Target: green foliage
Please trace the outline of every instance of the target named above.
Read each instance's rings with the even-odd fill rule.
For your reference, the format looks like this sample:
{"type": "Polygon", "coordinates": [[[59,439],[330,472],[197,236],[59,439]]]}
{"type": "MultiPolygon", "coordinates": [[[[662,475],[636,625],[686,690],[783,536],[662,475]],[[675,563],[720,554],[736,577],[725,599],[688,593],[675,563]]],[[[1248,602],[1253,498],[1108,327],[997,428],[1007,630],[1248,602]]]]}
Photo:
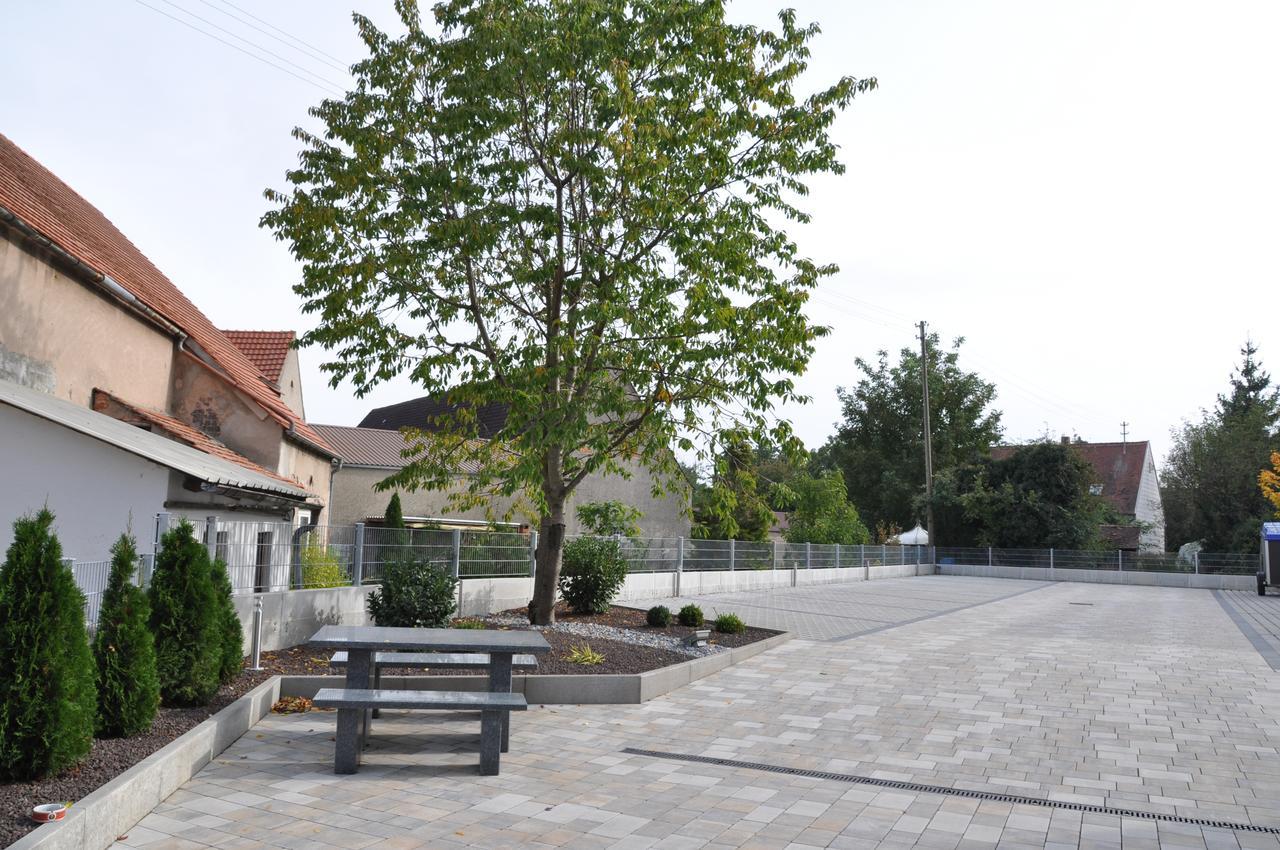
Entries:
{"type": "Polygon", "coordinates": [[[384,563],[382,585],[368,596],[368,610],[375,623],[380,626],[441,628],[447,626],[456,608],[456,592],[457,580],[444,568],[407,552],[400,554],[384,563]]]}
{"type": "Polygon", "coordinates": [[[175,706],[207,705],[217,691],[223,663],[225,613],[214,585],[214,571],[205,546],[195,539],[191,524],[184,519],[162,536],[149,590],[150,627],[155,639],[157,666],[162,703],[175,706]]]}
{"type": "Polygon", "coordinates": [[[646,614],[646,622],[650,627],[661,628],[666,628],[671,624],[672,616],[670,609],[662,605],[658,605],[649,609],[646,614]]]}
{"type": "Polygon", "coordinates": [[[145,592],[133,582],[138,558],[134,539],[125,533],[113,545],[111,571],[102,600],[93,648],[96,665],[97,713],[96,734],[102,738],[129,737],[149,730],[160,702],[154,638],[148,626],[149,610],[145,592]]]}
{"type": "Polygon", "coordinates": [[[344,561],[339,553],[333,549],[317,542],[309,542],[300,549],[300,558],[302,573],[302,587],[309,589],[343,587],[351,584],[344,561]]]}
{"type": "Polygon", "coordinates": [[[717,616],[713,622],[713,627],[715,631],[727,634],[739,634],[746,631],[746,625],[739,616],[733,613],[727,613],[717,616]]]}
{"type": "Polygon", "coordinates": [[[586,503],[578,506],[576,512],[580,524],[585,528],[587,533],[600,536],[639,537],[640,531],[637,522],[642,516],[640,511],[618,500],[603,501],[586,503]]]}
{"type": "Polygon", "coordinates": [[[572,646],[566,660],[572,663],[587,666],[593,666],[601,664],[606,660],[604,655],[594,650],[588,645],[585,644],[580,646],[572,646]]]}
{"type": "Polygon", "coordinates": [[[735,539],[749,541],[765,541],[774,521],[773,510],[766,498],[767,487],[762,484],[756,469],[756,450],[746,432],[730,429],[719,435],[720,448],[715,457],[711,480],[707,485],[696,488],[693,496],[694,536],[705,539],[735,539]]]}
{"type": "Polygon", "coordinates": [[[826,329],[811,324],[804,308],[809,292],[836,268],[808,260],[789,233],[809,218],[795,203],[810,176],[844,171],[827,131],[838,113],[876,80],[843,78],[811,95],[798,90],[816,28],[783,11],[776,30],[727,22],[723,4],[689,0],[546,3],[529,0],[454,0],[434,6],[434,25],[424,29],[416,3],[399,2],[396,31],[382,32],[363,15],[354,16],[369,56],[354,66],[355,90],[313,108],[320,132],[295,131],[305,146],[287,192],[267,192],[275,207],[262,218],[301,263],[303,310],[320,318],[301,341],[330,353],[322,369],[360,394],[403,374],[433,393],[447,390],[454,409],[449,428],[408,433],[412,458],[387,486],[449,490],[453,508],[488,503],[493,493],[524,497],[543,518],[536,593],[539,621],[552,619],[566,502],[583,479],[594,473],[625,474],[627,463],[645,464],[672,490],[681,491],[672,444],[692,451],[689,431],[704,424],[717,431],[727,409],[753,430],[767,430],[774,407],[800,398],[794,384],[826,329]],[[510,406],[508,418],[492,439],[480,439],[476,409],[491,402],[510,406]],[[458,489],[457,469],[475,468],[458,489]]]}
{"type": "Polygon", "coordinates": [[[45,508],[36,515],[20,518],[13,525],[13,539],[0,572],[0,780],[22,781],[52,776],[75,764],[90,752],[96,713],[95,672],[84,621],[84,599],[69,568],[63,563],[60,543],[51,530],[54,516],[45,508]]]}
{"type": "Polygon", "coordinates": [[[795,477],[787,490],[790,507],[786,540],[793,543],[841,544],[845,545],[866,544],[871,537],[853,505],[849,503],[842,474],[837,470],[830,470],[815,476],[804,474],[795,477]]]}
{"type": "Polygon", "coordinates": [[[627,574],[627,566],[617,540],[605,538],[578,538],[564,546],[563,567],[559,582],[560,594],[576,614],[607,613],[611,602],[623,585],[627,574]]]}
{"type": "Polygon", "coordinates": [[[233,589],[225,562],[217,560],[211,563],[211,574],[217,608],[216,616],[219,647],[218,679],[220,683],[225,684],[235,678],[243,670],[244,654],[243,628],[235,608],[233,598],[233,589]]]}
{"type": "Polygon", "coordinates": [[[1280,433],[1276,432],[1280,414],[1280,403],[1268,373],[1264,369],[1251,342],[1240,350],[1244,361],[1231,377],[1230,393],[1220,395],[1213,411],[1203,412],[1199,422],[1185,422],[1172,434],[1173,440],[1161,477],[1161,493],[1165,516],[1167,549],[1175,550],[1185,542],[1200,541],[1206,551],[1257,552],[1260,523],[1274,513],[1257,485],[1258,471],[1269,467],[1270,452],[1280,448],[1280,433]]]}
{"type": "Polygon", "coordinates": [[[705,621],[704,614],[700,607],[694,604],[688,604],[681,608],[677,616],[678,622],[683,626],[695,628],[703,626],[705,621]]]}
{"type": "MultiPolygon", "coordinates": [[[[902,348],[897,365],[890,366],[887,352],[881,351],[875,364],[858,357],[854,362],[863,375],[855,387],[838,389],[844,420],[817,456],[821,465],[842,471],[849,499],[858,509],[862,522],[869,527],[890,526],[910,529],[921,516],[919,499],[924,489],[921,368],[919,350],[902,348]]],[[[930,334],[928,340],[933,463],[936,475],[987,456],[991,446],[998,444],[1001,436],[1000,412],[992,408],[997,388],[959,366],[958,359],[963,339],[956,339],[950,351],[941,350],[938,335],[930,334]]],[[[935,533],[935,539],[951,545],[951,539],[935,533]]]]}
{"type": "Polygon", "coordinates": [[[486,624],[483,620],[475,619],[457,619],[451,624],[452,628],[461,629],[483,630],[487,628],[486,624]]]}
{"type": "Polygon", "coordinates": [[[384,514],[383,527],[390,529],[405,529],[403,514],[400,497],[398,492],[394,492],[391,497],[385,510],[384,514]]]}

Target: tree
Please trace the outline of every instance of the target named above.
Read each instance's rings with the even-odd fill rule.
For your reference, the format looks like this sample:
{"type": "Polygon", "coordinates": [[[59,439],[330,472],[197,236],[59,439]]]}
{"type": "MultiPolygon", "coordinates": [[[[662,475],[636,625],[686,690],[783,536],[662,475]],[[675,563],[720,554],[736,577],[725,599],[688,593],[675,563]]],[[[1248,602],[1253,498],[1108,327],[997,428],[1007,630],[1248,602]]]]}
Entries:
{"type": "Polygon", "coordinates": [[[216,612],[218,648],[218,681],[223,684],[231,681],[242,671],[244,664],[244,648],[243,627],[234,605],[233,588],[226,565],[222,560],[211,561],[211,578],[216,604],[216,612]]]}
{"type": "Polygon", "coordinates": [[[384,513],[383,526],[388,529],[405,529],[400,497],[398,492],[394,492],[389,501],[384,513]]]}
{"type": "MultiPolygon", "coordinates": [[[[924,470],[920,353],[910,348],[901,349],[897,365],[890,366],[887,352],[881,350],[874,365],[859,357],[854,362],[863,375],[855,387],[837,389],[843,410],[843,422],[818,455],[819,464],[842,471],[851,501],[867,525],[909,528],[921,517],[924,470]]],[[[991,408],[997,388],[974,373],[963,370],[958,363],[963,338],[957,338],[949,351],[942,351],[937,333],[926,337],[930,353],[929,376],[933,461],[936,474],[985,457],[1001,437],[1000,412],[991,408]]]]}
{"type": "Polygon", "coordinates": [[[618,500],[584,503],[575,509],[580,524],[592,535],[607,536],[639,537],[640,532],[637,522],[641,516],[641,511],[618,500]]]}
{"type": "Polygon", "coordinates": [[[97,676],[97,736],[106,738],[134,736],[150,729],[160,702],[154,639],[148,625],[149,609],[145,592],[132,581],[138,560],[134,537],[124,533],[112,547],[111,572],[103,595],[93,647],[97,676]]]}
{"type": "Polygon", "coordinates": [[[786,538],[788,542],[850,545],[867,543],[871,536],[859,517],[857,510],[849,503],[842,475],[838,470],[829,470],[816,476],[802,475],[793,480],[784,497],[790,505],[786,538]]]}
{"type": "Polygon", "coordinates": [[[760,481],[756,468],[755,452],[746,434],[736,428],[721,433],[717,439],[721,448],[715,455],[711,480],[695,488],[693,496],[693,536],[705,539],[765,541],[774,521],[773,510],[767,499],[768,483],[760,481]]]}
{"type": "Polygon", "coordinates": [[[223,646],[220,609],[213,581],[213,571],[206,547],[195,539],[191,524],[184,519],[162,535],[149,590],[150,626],[155,638],[158,676],[162,701],[168,706],[193,706],[207,704],[218,690],[223,646]]]}
{"type": "Polygon", "coordinates": [[[54,516],[44,508],[38,514],[17,519],[13,527],[13,539],[0,572],[0,780],[22,781],[52,776],[81,760],[91,750],[96,710],[93,660],[84,623],[84,599],[68,566],[62,562],[61,544],[51,530],[54,516]]]}
{"type": "Polygon", "coordinates": [[[787,430],[770,416],[775,404],[799,399],[791,377],[802,372],[823,329],[810,324],[802,308],[812,287],[835,269],[803,257],[782,223],[808,221],[794,201],[809,175],[843,172],[827,130],[840,110],[876,81],[845,78],[807,97],[795,91],[817,26],[800,26],[788,10],[776,31],[729,24],[721,3],[692,0],[598,0],[589,4],[504,0],[447,0],[434,6],[436,35],[424,28],[415,2],[396,2],[405,35],[384,34],[362,15],[354,17],[370,56],[354,66],[355,90],[312,109],[324,133],[295,132],[305,145],[289,193],[267,192],[277,206],[262,219],[302,262],[303,279],[295,288],[319,322],[302,340],[332,353],[324,368],[334,384],[349,379],[359,394],[402,374],[434,393],[448,392],[449,426],[410,432],[409,461],[385,486],[448,490],[466,468],[466,485],[450,492],[453,507],[489,504],[494,495],[526,497],[540,516],[534,619],[552,623],[568,499],[588,474],[625,474],[624,462],[642,462],[669,488],[680,486],[673,445],[690,452],[701,428],[715,430],[728,409],[751,430],[787,430]],[[510,408],[503,427],[481,440],[475,410],[491,402],[510,408]]]}
{"type": "Polygon", "coordinates": [[[1267,468],[1271,452],[1280,448],[1277,425],[1280,420],[1280,401],[1258,359],[1256,347],[1248,341],[1241,350],[1242,364],[1231,376],[1229,392],[1218,397],[1214,410],[1203,412],[1199,422],[1186,422],[1173,433],[1173,443],[1162,472],[1161,493],[1165,512],[1166,538],[1172,550],[1187,542],[1201,541],[1206,551],[1256,552],[1260,523],[1271,514],[1270,506],[1257,486],[1259,470],[1267,468]]]}

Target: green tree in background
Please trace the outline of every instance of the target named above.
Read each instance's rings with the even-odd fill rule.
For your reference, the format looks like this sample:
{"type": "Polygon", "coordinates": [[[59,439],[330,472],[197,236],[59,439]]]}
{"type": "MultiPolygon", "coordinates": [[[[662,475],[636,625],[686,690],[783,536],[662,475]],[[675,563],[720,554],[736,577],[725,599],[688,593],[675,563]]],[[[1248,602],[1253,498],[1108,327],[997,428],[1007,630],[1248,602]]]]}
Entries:
{"type": "Polygon", "coordinates": [[[846,545],[864,544],[870,541],[869,531],[861,521],[855,507],[849,503],[842,475],[838,470],[828,470],[816,476],[802,474],[794,478],[790,485],[779,485],[786,490],[782,497],[789,507],[786,541],[795,543],[838,544],[846,545]]]}
{"type": "Polygon", "coordinates": [[[390,529],[405,529],[405,526],[399,493],[395,491],[390,498],[384,513],[383,527],[390,529]]]}
{"type": "MultiPolygon", "coordinates": [[[[880,351],[875,364],[858,357],[854,362],[863,375],[855,387],[838,389],[844,415],[837,431],[817,454],[818,464],[842,471],[851,501],[868,527],[891,526],[910,529],[923,515],[919,498],[924,490],[924,452],[922,422],[922,389],[919,351],[903,347],[896,365],[890,365],[887,351],[880,351]]],[[[935,475],[984,457],[1001,438],[1000,412],[992,408],[997,388],[958,364],[962,338],[956,339],[949,351],[941,350],[938,334],[927,336],[930,357],[929,386],[935,475]]],[[[944,542],[948,539],[935,534],[935,539],[944,542]]]]}
{"type": "Polygon", "coordinates": [[[0,780],[25,781],[54,775],[80,761],[91,750],[96,714],[94,665],[85,627],[84,598],[63,558],[60,543],[51,530],[54,516],[45,508],[35,516],[19,518],[13,525],[13,539],[0,572],[0,780]]]}
{"type": "Polygon", "coordinates": [[[225,622],[213,581],[213,570],[206,547],[195,539],[191,524],[183,518],[176,526],[163,533],[148,593],[151,631],[155,637],[158,676],[162,701],[169,706],[194,706],[207,704],[217,691],[224,647],[222,626],[225,622]]]}
{"type": "Polygon", "coordinates": [[[1200,422],[1186,422],[1172,433],[1173,442],[1161,475],[1161,493],[1165,514],[1167,548],[1173,550],[1190,541],[1201,541],[1207,551],[1257,552],[1260,523],[1272,516],[1272,509],[1257,485],[1258,472],[1269,466],[1270,452],[1280,448],[1276,425],[1280,422],[1280,401],[1268,373],[1262,367],[1256,347],[1248,341],[1241,350],[1242,363],[1231,376],[1229,392],[1218,397],[1214,410],[1202,413],[1200,422]]]}
{"type": "Polygon", "coordinates": [[[160,702],[154,639],[148,625],[149,609],[145,592],[132,581],[139,561],[133,536],[124,533],[112,547],[111,572],[103,595],[93,647],[97,676],[97,736],[106,738],[134,736],[150,729],[160,702]]]}
{"type": "Polygon", "coordinates": [[[736,539],[750,541],[765,541],[774,521],[774,514],[767,497],[771,484],[760,480],[756,467],[757,451],[746,434],[738,430],[727,430],[717,437],[721,449],[715,455],[710,481],[695,486],[693,497],[693,536],[705,539],[736,539]]]}
{"type": "Polygon", "coordinates": [[[682,487],[672,447],[692,452],[698,432],[719,430],[727,409],[750,431],[788,431],[772,418],[775,405],[800,399],[792,378],[803,371],[823,329],[810,323],[803,308],[811,289],[835,268],[805,258],[788,232],[809,217],[795,203],[809,176],[843,171],[828,131],[839,112],[876,82],[845,77],[810,95],[797,90],[817,27],[798,25],[794,12],[782,11],[776,31],[729,23],[722,3],[697,0],[594,0],[588,3],[549,3],[532,0],[448,0],[434,5],[434,26],[423,27],[417,2],[398,0],[399,33],[382,32],[363,16],[354,16],[369,56],[353,67],[354,90],[311,110],[322,132],[295,131],[305,146],[287,192],[267,192],[277,207],[262,219],[301,261],[303,280],[295,288],[319,324],[301,340],[330,352],[324,368],[334,384],[349,380],[359,394],[402,374],[455,405],[449,427],[409,434],[412,459],[386,486],[450,490],[460,467],[476,470],[450,497],[453,508],[488,504],[495,495],[528,500],[540,516],[533,618],[539,624],[553,622],[568,500],[587,475],[625,473],[624,463],[643,463],[672,488],[682,487]],[[481,440],[474,412],[484,403],[503,403],[510,413],[497,433],[481,440]]]}
{"type": "Polygon", "coordinates": [[[576,507],[576,514],[579,522],[589,534],[601,536],[639,537],[640,531],[637,522],[641,517],[641,511],[618,500],[588,502],[576,507]]]}

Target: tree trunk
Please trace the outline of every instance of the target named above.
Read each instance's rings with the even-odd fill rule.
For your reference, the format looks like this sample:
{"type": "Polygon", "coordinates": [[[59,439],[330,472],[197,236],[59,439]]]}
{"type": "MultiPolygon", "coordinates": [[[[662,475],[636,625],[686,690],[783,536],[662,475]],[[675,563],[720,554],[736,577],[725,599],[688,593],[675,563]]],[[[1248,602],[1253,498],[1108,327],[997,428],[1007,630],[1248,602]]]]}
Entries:
{"type": "Polygon", "coordinates": [[[531,615],[534,623],[538,625],[549,625],[555,622],[555,607],[565,534],[564,503],[562,498],[556,503],[548,504],[548,510],[541,519],[536,555],[536,573],[531,615]]]}

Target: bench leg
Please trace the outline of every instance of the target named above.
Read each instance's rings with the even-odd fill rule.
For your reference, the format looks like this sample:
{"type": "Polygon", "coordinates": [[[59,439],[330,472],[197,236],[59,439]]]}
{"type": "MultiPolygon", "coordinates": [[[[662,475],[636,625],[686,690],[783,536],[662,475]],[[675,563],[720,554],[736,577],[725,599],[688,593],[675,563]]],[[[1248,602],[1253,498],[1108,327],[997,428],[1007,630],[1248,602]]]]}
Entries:
{"type": "MultiPolygon", "coordinates": [[[[510,693],[512,689],[512,675],[513,653],[491,653],[489,671],[489,691],[510,693]]],[[[509,748],[510,722],[510,712],[501,712],[501,752],[507,752],[509,748]]]]}
{"type": "Polygon", "coordinates": [[[337,729],[335,737],[335,774],[353,774],[357,772],[360,760],[361,741],[360,728],[365,712],[361,709],[339,709],[337,713],[337,729]]]}
{"type": "Polygon", "coordinates": [[[495,776],[499,774],[499,770],[502,730],[502,721],[509,712],[485,710],[481,712],[480,761],[480,776],[495,776]]]}
{"type": "MultiPolygon", "coordinates": [[[[380,690],[381,668],[376,662],[376,656],[373,665],[373,689],[380,690]]],[[[375,719],[380,717],[380,709],[375,708],[371,710],[370,716],[375,719]]]]}

